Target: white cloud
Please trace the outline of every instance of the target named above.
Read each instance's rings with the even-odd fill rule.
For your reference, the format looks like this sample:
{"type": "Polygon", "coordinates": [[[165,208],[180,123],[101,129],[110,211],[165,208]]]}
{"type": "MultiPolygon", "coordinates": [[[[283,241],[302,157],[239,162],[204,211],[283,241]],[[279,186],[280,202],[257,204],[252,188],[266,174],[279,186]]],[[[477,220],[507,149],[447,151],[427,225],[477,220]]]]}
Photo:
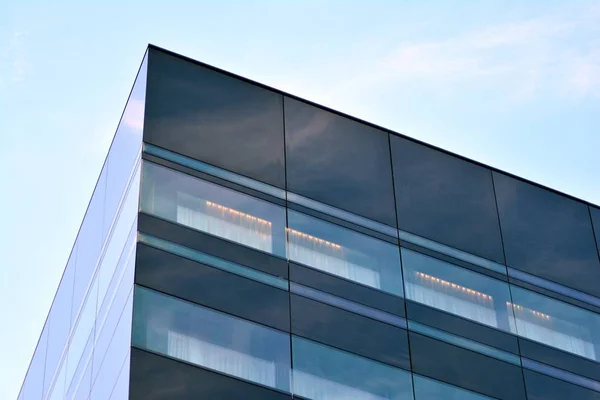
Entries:
{"type": "Polygon", "coordinates": [[[535,96],[600,96],[600,51],[589,51],[586,47],[600,48],[600,6],[576,13],[550,15],[473,30],[438,41],[404,43],[399,45],[392,51],[364,65],[347,79],[340,92],[353,91],[380,85],[415,83],[444,90],[461,90],[463,85],[498,86],[515,101],[525,101],[535,96]]]}

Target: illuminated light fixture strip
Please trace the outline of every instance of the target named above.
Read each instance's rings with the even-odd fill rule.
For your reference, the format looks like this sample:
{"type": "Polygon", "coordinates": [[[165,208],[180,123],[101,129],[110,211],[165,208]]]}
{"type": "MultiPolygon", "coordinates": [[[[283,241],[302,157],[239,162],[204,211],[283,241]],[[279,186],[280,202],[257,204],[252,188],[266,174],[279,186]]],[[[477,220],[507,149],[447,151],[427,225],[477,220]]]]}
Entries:
{"type": "Polygon", "coordinates": [[[546,314],[527,308],[517,304],[512,303],[507,301],[506,304],[507,306],[512,307],[520,311],[524,311],[525,310],[540,318],[548,320],[550,319],[550,316],[546,314]]]}
{"type": "Polygon", "coordinates": [[[238,216],[245,219],[249,221],[256,222],[262,224],[271,226],[271,222],[264,220],[242,212],[232,209],[210,201],[206,201],[206,205],[212,208],[225,212],[227,212],[233,215],[238,216]]]}
{"type": "Polygon", "coordinates": [[[340,249],[343,247],[335,243],[304,233],[290,228],[286,228],[286,231],[292,234],[292,235],[307,239],[316,243],[325,245],[336,249],[340,249]]]}
{"type": "Polygon", "coordinates": [[[422,278],[456,290],[457,291],[461,291],[465,293],[475,295],[484,299],[492,300],[492,296],[477,291],[460,285],[455,284],[421,272],[415,271],[416,275],[422,278]]]}

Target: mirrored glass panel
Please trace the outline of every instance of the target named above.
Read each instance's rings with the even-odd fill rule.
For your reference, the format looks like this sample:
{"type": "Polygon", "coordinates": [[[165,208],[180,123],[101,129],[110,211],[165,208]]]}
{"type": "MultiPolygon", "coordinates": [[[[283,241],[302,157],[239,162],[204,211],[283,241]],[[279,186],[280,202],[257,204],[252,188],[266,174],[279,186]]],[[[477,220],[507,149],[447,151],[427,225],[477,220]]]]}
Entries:
{"type": "Polygon", "coordinates": [[[414,374],[413,378],[416,400],[438,400],[442,399],[447,400],[481,400],[492,399],[492,398],[455,386],[439,381],[414,374]]]}
{"type": "Polygon", "coordinates": [[[146,349],[194,364],[235,376],[250,381],[289,392],[290,388],[290,347],[288,334],[215,311],[140,287],[135,287],[133,344],[139,348],[146,349]]]}
{"type": "Polygon", "coordinates": [[[402,279],[398,247],[386,242],[359,233],[292,210],[288,210],[288,224],[287,233],[289,246],[288,250],[290,260],[372,287],[391,293],[402,296],[402,279]]]}
{"type": "Polygon", "coordinates": [[[401,249],[405,283],[406,298],[425,305],[486,325],[514,333],[514,319],[511,311],[507,306],[510,302],[510,296],[508,284],[420,253],[403,248],[401,249]]]}
{"type": "Polygon", "coordinates": [[[593,207],[589,206],[592,219],[595,234],[598,250],[600,254],[600,209],[593,207]]]}
{"type": "Polygon", "coordinates": [[[293,374],[294,393],[303,397],[316,400],[345,399],[369,400],[390,399],[398,400],[413,399],[411,377],[409,372],[396,368],[299,337],[292,336],[292,345],[294,357],[293,374]]]}
{"type": "Polygon", "coordinates": [[[285,258],[285,209],[267,202],[190,176],[149,162],[144,162],[142,178],[142,196],[141,207],[144,212],[250,247],[285,258]]]}
{"type": "Polygon", "coordinates": [[[285,188],[283,115],[282,95],[230,75],[184,59],[154,48],[149,48],[148,73],[144,133],[144,141],[281,188],[285,188]]]}
{"type": "Polygon", "coordinates": [[[511,287],[513,303],[507,303],[507,308],[514,308],[516,332],[521,336],[576,355],[600,362],[600,315],[536,293],[513,285],[511,287]]]}
{"type": "Polygon", "coordinates": [[[500,263],[504,262],[503,252],[492,179],[490,170],[460,158],[398,136],[391,135],[391,143],[399,229],[403,230],[500,263]]]}
{"type": "MultiPolygon", "coordinates": [[[[47,323],[49,328],[48,346],[46,356],[46,368],[44,384],[44,392],[45,394],[51,385],[65,348],[71,329],[71,311],[76,260],[75,251],[73,251],[64,272],[50,311],[47,323]]],[[[64,382],[64,371],[62,379],[64,382]]],[[[66,365],[65,361],[62,366],[66,365]]]]}
{"type": "Polygon", "coordinates": [[[600,297],[600,265],[589,212],[587,205],[548,190],[502,174],[493,173],[507,266],[517,269],[563,285],[600,297]]]}
{"type": "Polygon", "coordinates": [[[396,214],[395,210],[388,133],[367,125],[297,100],[286,97],[284,101],[285,110],[286,160],[287,185],[290,191],[309,198],[391,226],[396,227],[396,214]]]}

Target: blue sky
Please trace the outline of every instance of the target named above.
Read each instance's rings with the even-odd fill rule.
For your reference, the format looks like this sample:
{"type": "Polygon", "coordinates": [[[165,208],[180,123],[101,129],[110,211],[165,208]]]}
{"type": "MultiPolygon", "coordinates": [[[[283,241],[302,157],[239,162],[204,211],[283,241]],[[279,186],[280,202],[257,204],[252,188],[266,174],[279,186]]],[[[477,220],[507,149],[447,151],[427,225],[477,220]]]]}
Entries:
{"type": "Polygon", "coordinates": [[[170,1],[168,8],[155,2],[56,2],[0,1],[0,167],[2,226],[0,233],[1,268],[0,307],[3,323],[0,333],[0,399],[16,397],[70,250],[147,43],[153,43],[519,175],[600,205],[600,3],[596,1],[375,1],[262,1],[170,1]]]}

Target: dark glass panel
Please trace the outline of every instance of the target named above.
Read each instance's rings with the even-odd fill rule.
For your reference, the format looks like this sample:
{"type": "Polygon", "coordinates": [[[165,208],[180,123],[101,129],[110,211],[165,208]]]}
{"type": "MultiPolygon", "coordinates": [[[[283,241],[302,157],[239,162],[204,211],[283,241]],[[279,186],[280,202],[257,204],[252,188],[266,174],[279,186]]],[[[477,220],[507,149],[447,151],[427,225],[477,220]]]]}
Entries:
{"type": "Polygon", "coordinates": [[[525,382],[527,390],[527,396],[529,400],[563,400],[567,399],[588,400],[600,400],[600,393],[586,389],[582,387],[535,372],[525,369],[524,370],[525,382]]]}
{"type": "Polygon", "coordinates": [[[480,400],[491,399],[491,398],[477,393],[465,390],[465,389],[442,382],[414,374],[413,376],[415,396],[416,400],[480,400]]]}
{"type": "Polygon", "coordinates": [[[600,381],[600,363],[599,363],[558,350],[526,339],[519,338],[520,352],[522,356],[545,364],[599,381],[600,381]]]}
{"type": "Polygon", "coordinates": [[[518,347],[517,338],[513,335],[458,317],[448,313],[410,301],[406,301],[408,319],[417,322],[446,331],[459,336],[471,339],[475,341],[513,353],[518,354],[518,347]]]}
{"type": "Polygon", "coordinates": [[[145,161],[143,167],[141,210],[148,213],[191,228],[200,231],[265,252],[286,258],[285,239],[285,208],[215,184],[145,161]]]}
{"type": "Polygon", "coordinates": [[[135,294],[133,341],[135,346],[238,377],[264,385],[289,392],[291,365],[289,340],[289,334],[260,325],[159,293],[136,285],[135,294]]]}
{"type": "Polygon", "coordinates": [[[151,247],[139,244],[137,252],[136,265],[136,283],[203,305],[221,310],[234,315],[278,328],[289,332],[289,301],[287,291],[280,290],[215,268],[191,261],[151,247]]]}
{"type": "Polygon", "coordinates": [[[591,215],[596,239],[597,246],[599,253],[599,257],[600,255],[600,209],[590,206],[590,211],[591,215]]]}
{"type": "Polygon", "coordinates": [[[499,262],[504,260],[491,172],[487,169],[459,158],[397,136],[391,136],[392,155],[399,228],[426,238],[499,262]]]}
{"type": "Polygon", "coordinates": [[[223,259],[231,261],[237,264],[253,268],[266,273],[287,279],[288,275],[288,268],[286,259],[278,257],[224,240],[212,235],[202,233],[171,222],[142,213],[139,216],[138,227],[139,231],[202,253],[210,254],[223,259]]]}
{"type": "Polygon", "coordinates": [[[241,80],[151,48],[149,56],[144,133],[144,140],[155,145],[180,153],[279,187],[284,189],[284,152],[282,96],[278,94],[241,80]]]}
{"type": "Polygon", "coordinates": [[[294,395],[299,394],[304,398],[317,400],[340,399],[372,400],[377,399],[387,399],[394,400],[413,399],[411,376],[410,372],[399,369],[299,337],[293,335],[292,339],[293,359],[293,373],[294,395]]]}
{"type": "Polygon", "coordinates": [[[388,135],[387,133],[352,120],[293,99],[285,98],[286,161],[288,189],[295,193],[392,226],[396,226],[388,135]]]}
{"type": "Polygon", "coordinates": [[[507,265],[541,277],[597,296],[600,295],[600,267],[587,206],[574,200],[522,181],[494,172],[494,179],[506,256],[507,265]]]}
{"type": "Polygon", "coordinates": [[[288,226],[287,230],[289,259],[346,279],[390,293],[400,296],[403,294],[399,249],[394,245],[357,232],[292,210],[288,210],[288,226]]]}
{"type": "Polygon", "coordinates": [[[413,372],[496,398],[510,400],[525,399],[525,392],[521,369],[514,365],[445,343],[411,332],[409,340],[411,351],[413,372]]]}
{"type": "Polygon", "coordinates": [[[510,294],[508,284],[504,282],[408,249],[402,248],[402,265],[404,272],[406,298],[413,301],[486,325],[509,332],[515,332],[514,319],[510,305],[510,294]]]}
{"type": "Polygon", "coordinates": [[[201,368],[196,367],[138,349],[132,348],[131,353],[131,370],[129,400],[172,400],[223,399],[265,400],[291,400],[291,395],[278,392],[201,368]]]}
{"type": "Polygon", "coordinates": [[[405,330],[362,316],[303,297],[291,294],[292,332],[301,336],[366,357],[406,369],[410,369],[408,350],[407,335],[405,330]]]}
{"type": "Polygon", "coordinates": [[[290,280],[340,297],[394,314],[400,316],[404,317],[404,299],[366,286],[356,284],[347,280],[290,262],[290,280]]]}

